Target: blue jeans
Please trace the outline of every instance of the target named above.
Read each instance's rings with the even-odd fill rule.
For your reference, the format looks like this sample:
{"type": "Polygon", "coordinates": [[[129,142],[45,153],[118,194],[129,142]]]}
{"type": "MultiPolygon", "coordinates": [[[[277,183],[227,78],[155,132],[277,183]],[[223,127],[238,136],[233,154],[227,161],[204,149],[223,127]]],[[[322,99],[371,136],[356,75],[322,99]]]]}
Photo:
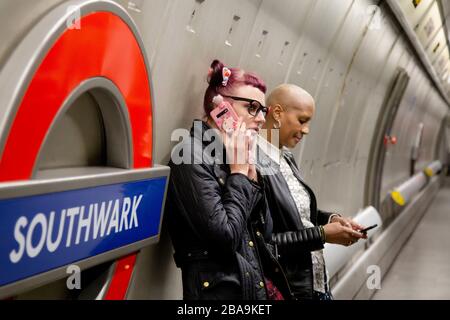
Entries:
{"type": "Polygon", "coordinates": [[[313,300],[334,300],[333,296],[332,296],[331,292],[321,293],[323,292],[314,291],[313,294],[313,300]]]}

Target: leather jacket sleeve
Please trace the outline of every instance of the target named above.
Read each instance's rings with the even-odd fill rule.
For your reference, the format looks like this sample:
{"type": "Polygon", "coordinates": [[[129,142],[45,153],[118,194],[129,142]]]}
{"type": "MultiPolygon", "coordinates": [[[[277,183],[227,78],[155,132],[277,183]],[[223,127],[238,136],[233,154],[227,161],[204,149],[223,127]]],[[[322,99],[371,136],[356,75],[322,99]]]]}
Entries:
{"type": "Polygon", "coordinates": [[[317,221],[319,225],[324,225],[328,224],[330,216],[334,214],[329,212],[318,210],[317,221]]]}
{"type": "Polygon", "coordinates": [[[279,233],[274,233],[272,236],[272,241],[276,247],[279,257],[296,255],[300,252],[320,250],[324,248],[322,239],[319,227],[312,227],[310,228],[306,228],[296,231],[291,231],[279,233]]]}
{"type": "Polygon", "coordinates": [[[194,232],[203,241],[212,242],[226,250],[236,251],[241,242],[241,238],[251,212],[256,204],[256,198],[261,196],[261,189],[257,184],[250,181],[244,174],[232,174],[228,176],[226,181],[222,187],[213,172],[212,166],[201,164],[171,165],[171,199],[177,202],[182,214],[194,232]]]}

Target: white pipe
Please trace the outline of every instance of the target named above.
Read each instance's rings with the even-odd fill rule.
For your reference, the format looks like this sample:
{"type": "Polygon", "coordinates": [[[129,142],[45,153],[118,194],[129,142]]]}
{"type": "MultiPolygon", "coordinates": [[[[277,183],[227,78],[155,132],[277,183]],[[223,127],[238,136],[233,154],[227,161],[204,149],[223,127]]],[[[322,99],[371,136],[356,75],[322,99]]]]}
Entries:
{"type": "MultiPolygon", "coordinates": [[[[349,260],[351,260],[355,253],[360,250],[364,247],[365,241],[361,240],[349,247],[347,247],[340,245],[326,243],[324,250],[324,255],[326,263],[328,274],[330,278],[334,276],[349,260]]],[[[374,207],[370,206],[365,209],[357,215],[354,219],[354,221],[363,226],[370,226],[376,224],[378,225],[377,229],[379,229],[382,224],[381,218],[378,212],[374,207]]],[[[368,237],[370,238],[374,233],[374,231],[368,231],[368,237]]]]}
{"type": "Polygon", "coordinates": [[[391,193],[392,198],[398,205],[403,206],[407,204],[413,197],[415,195],[420,192],[420,191],[427,183],[427,178],[423,172],[419,172],[411,178],[399,186],[394,189],[391,193]]]}
{"type": "Polygon", "coordinates": [[[427,166],[424,170],[424,172],[427,176],[431,178],[432,177],[442,170],[442,163],[438,160],[439,161],[435,161],[427,166]]]}

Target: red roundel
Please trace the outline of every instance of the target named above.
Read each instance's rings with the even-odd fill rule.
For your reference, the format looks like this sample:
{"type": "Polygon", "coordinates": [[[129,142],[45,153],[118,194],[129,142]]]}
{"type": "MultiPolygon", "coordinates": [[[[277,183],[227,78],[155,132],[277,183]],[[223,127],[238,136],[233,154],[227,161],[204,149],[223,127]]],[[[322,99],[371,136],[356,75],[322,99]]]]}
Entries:
{"type": "MultiPolygon", "coordinates": [[[[132,131],[134,169],[150,167],[152,163],[152,110],[150,85],[144,55],[132,30],[121,18],[109,12],[96,12],[83,17],[80,21],[81,29],[66,29],[47,53],[33,77],[26,91],[13,121],[0,162],[0,182],[30,179],[38,154],[46,135],[58,112],[72,91],[86,80],[97,77],[103,77],[112,81],[120,91],[127,105],[132,131]]],[[[137,255],[133,254],[117,262],[117,267],[106,295],[106,299],[121,299],[125,297],[137,255]]]]}
{"type": "Polygon", "coordinates": [[[36,159],[45,137],[57,113],[71,92],[86,80],[96,77],[103,77],[112,81],[119,89],[125,100],[130,118],[132,131],[134,168],[150,167],[152,162],[152,111],[150,85],[144,56],[132,30],[121,18],[109,12],[96,12],[81,18],[81,29],[67,30],[61,35],[48,52],[33,77],[25,93],[10,130],[0,162],[0,182],[30,179],[36,159]]]}

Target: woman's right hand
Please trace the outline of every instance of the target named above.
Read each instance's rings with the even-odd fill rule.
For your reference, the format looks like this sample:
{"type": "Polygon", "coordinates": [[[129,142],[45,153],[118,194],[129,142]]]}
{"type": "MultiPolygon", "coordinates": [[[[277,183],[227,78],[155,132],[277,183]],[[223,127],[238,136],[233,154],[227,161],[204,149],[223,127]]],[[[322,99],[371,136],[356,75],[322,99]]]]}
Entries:
{"type": "Polygon", "coordinates": [[[239,173],[249,177],[249,158],[250,138],[247,134],[246,125],[244,121],[240,118],[237,124],[236,130],[224,134],[224,143],[226,147],[227,153],[227,157],[229,162],[230,168],[231,173],[239,173]]]}
{"type": "Polygon", "coordinates": [[[356,231],[349,227],[344,226],[338,222],[333,222],[335,223],[330,223],[323,226],[325,234],[326,242],[331,243],[338,244],[346,246],[349,246],[355,243],[360,239],[366,236],[356,231]]]}

